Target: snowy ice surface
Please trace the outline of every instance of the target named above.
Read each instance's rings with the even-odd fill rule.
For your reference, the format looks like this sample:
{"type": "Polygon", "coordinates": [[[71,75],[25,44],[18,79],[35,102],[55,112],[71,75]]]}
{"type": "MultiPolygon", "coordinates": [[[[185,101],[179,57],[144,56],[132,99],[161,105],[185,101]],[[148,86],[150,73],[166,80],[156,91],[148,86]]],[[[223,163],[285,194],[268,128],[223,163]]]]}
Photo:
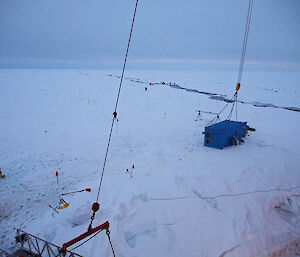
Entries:
{"type": "MultiPolygon", "coordinates": [[[[256,107],[238,104],[239,119],[256,128],[256,132],[251,132],[242,145],[221,150],[204,147],[202,131],[213,116],[203,114],[203,120],[195,121],[198,109],[206,111],[217,112],[224,106],[224,102],[211,99],[207,96],[175,89],[161,85],[149,86],[146,92],[143,85],[124,80],[118,111],[119,122],[115,125],[100,197],[100,210],[96,215],[94,226],[109,220],[112,241],[117,255],[121,257],[156,256],[210,256],[265,256],[300,238],[300,133],[300,113],[281,109],[256,107]],[[132,178],[125,171],[135,165],[132,178]]],[[[119,70],[0,70],[0,166],[7,177],[0,180],[0,247],[11,252],[15,246],[14,237],[16,228],[21,228],[59,245],[86,231],[92,213],[91,204],[95,201],[119,80],[105,74],[120,74],[119,70]],[[56,214],[48,205],[57,206],[59,198],[57,194],[81,189],[91,187],[93,191],[64,196],[70,206],[56,214]],[[55,171],[59,171],[59,186],[56,182],[55,171]]],[[[270,103],[274,105],[300,107],[300,72],[244,72],[239,98],[244,101],[270,103]]],[[[128,70],[125,76],[156,81],[175,82],[186,87],[230,96],[234,93],[236,73],[231,71],[138,71],[128,70]]],[[[113,256],[104,232],[74,251],[85,256],[113,256]]]]}

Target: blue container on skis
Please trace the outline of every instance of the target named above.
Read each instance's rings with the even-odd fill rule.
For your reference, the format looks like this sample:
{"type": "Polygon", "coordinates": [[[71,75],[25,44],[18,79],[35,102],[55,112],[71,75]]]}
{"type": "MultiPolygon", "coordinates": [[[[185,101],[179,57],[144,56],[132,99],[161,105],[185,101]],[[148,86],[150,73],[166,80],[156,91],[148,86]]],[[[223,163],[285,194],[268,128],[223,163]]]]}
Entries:
{"type": "Polygon", "coordinates": [[[241,122],[228,120],[224,120],[224,121],[213,124],[209,126],[205,127],[204,138],[204,145],[207,146],[219,149],[222,149],[228,146],[236,145],[241,143],[244,142],[242,138],[246,136],[248,128],[247,123],[248,122],[241,122]]]}

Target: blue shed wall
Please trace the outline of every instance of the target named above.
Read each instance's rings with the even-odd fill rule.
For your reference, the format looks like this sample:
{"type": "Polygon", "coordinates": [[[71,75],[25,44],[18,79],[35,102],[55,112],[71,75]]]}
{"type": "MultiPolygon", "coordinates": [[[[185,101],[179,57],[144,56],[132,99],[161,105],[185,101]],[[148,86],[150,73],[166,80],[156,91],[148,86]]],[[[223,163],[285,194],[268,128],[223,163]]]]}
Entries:
{"type": "Polygon", "coordinates": [[[228,146],[228,141],[236,134],[238,138],[241,138],[246,136],[247,124],[247,122],[240,122],[234,121],[227,120],[205,127],[204,145],[207,146],[222,149],[227,146],[228,146]]]}

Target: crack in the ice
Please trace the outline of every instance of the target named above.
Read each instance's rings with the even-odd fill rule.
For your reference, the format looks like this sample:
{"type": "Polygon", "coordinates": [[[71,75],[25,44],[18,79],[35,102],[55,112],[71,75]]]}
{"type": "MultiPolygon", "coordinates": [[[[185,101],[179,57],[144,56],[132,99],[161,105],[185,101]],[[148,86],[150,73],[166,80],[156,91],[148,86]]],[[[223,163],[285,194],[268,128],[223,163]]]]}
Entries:
{"type": "MultiPolygon", "coordinates": [[[[156,82],[152,82],[154,83],[150,83],[150,85],[165,85],[176,89],[185,90],[188,92],[190,92],[202,94],[209,95],[209,98],[213,100],[217,100],[223,101],[228,103],[232,103],[234,101],[231,99],[226,98],[226,95],[224,95],[217,93],[206,92],[200,91],[196,89],[191,89],[179,86],[178,84],[174,83],[156,82]]],[[[250,102],[243,101],[241,100],[237,100],[239,103],[252,105],[256,107],[266,107],[279,108],[292,111],[300,112],[300,108],[296,107],[284,106],[277,106],[271,103],[250,102]]],[[[131,78],[124,78],[131,81],[132,82],[142,84],[149,84],[149,80],[143,80],[131,78]]],[[[120,76],[113,75],[111,74],[107,74],[107,76],[113,77],[120,78],[120,76]]]]}
{"type": "Polygon", "coordinates": [[[223,257],[228,253],[233,252],[233,251],[241,246],[241,244],[239,244],[225,251],[220,255],[219,256],[219,257],[223,257]]]}
{"type": "Polygon", "coordinates": [[[199,196],[201,195],[193,196],[186,196],[174,197],[158,198],[154,197],[150,197],[144,200],[145,201],[170,201],[175,200],[192,199],[196,199],[207,200],[219,198],[228,197],[235,197],[253,194],[258,193],[262,193],[275,192],[279,191],[290,192],[296,189],[299,189],[300,187],[300,186],[295,186],[297,187],[285,188],[279,188],[263,190],[258,190],[245,192],[232,194],[223,194],[212,196],[199,196]]]}

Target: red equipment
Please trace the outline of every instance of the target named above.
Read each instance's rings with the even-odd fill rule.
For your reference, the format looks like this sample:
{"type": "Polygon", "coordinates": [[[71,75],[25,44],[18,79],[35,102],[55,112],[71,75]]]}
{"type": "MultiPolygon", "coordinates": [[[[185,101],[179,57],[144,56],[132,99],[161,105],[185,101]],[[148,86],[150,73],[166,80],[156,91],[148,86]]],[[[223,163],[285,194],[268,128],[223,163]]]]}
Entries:
{"type": "Polygon", "coordinates": [[[76,243],[93,234],[98,231],[103,230],[105,230],[104,229],[108,231],[109,227],[109,223],[107,220],[106,222],[84,233],[73,239],[68,242],[64,243],[62,247],[62,251],[64,254],[67,250],[67,246],[68,247],[76,243]]]}

